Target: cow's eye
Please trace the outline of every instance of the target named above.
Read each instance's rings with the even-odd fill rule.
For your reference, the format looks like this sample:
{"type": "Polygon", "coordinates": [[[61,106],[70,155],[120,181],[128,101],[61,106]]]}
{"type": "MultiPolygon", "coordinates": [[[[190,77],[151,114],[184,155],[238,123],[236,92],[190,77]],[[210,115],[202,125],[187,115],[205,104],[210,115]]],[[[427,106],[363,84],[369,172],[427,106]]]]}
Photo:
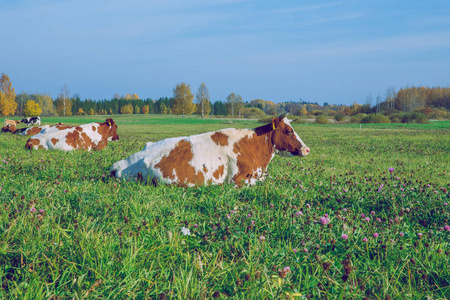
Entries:
{"type": "Polygon", "coordinates": [[[293,133],[293,131],[287,131],[286,133],[290,135],[294,134],[293,133]]]}

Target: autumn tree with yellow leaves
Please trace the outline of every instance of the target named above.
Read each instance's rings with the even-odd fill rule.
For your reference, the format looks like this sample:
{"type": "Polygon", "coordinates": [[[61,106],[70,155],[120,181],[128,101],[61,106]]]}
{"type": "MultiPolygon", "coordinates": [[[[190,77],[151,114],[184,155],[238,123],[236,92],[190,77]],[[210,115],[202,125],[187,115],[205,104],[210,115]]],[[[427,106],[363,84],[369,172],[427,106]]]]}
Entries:
{"type": "Polygon", "coordinates": [[[142,113],[145,114],[149,114],[150,108],[149,110],[149,105],[144,105],[142,108],[142,113]]]}
{"type": "Polygon", "coordinates": [[[16,95],[15,90],[16,89],[12,88],[12,84],[7,74],[2,73],[2,75],[0,79],[0,114],[3,116],[15,115],[14,114],[17,108],[17,104],[15,100],[16,95]]]}
{"type": "Polygon", "coordinates": [[[27,117],[33,117],[40,116],[42,113],[42,109],[41,109],[39,104],[32,100],[29,100],[25,105],[23,112],[24,116],[27,117]]]}
{"type": "Polygon", "coordinates": [[[172,108],[172,112],[173,114],[182,115],[189,115],[193,113],[195,109],[195,106],[193,102],[194,96],[191,91],[190,89],[190,85],[189,85],[185,83],[180,83],[182,84],[177,84],[176,88],[174,90],[174,103],[172,108]]]}

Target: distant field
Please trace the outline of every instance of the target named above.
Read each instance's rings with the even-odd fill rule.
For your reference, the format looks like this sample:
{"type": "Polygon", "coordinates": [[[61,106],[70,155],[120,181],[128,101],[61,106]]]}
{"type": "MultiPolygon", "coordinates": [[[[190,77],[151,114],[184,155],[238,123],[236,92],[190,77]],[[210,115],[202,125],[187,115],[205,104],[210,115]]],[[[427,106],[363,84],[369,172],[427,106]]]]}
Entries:
{"type": "MultiPolygon", "coordinates": [[[[431,299],[450,299],[450,207],[450,121],[439,121],[428,124],[371,124],[293,125],[296,131],[312,152],[305,158],[275,158],[269,166],[269,179],[253,187],[213,186],[190,188],[166,186],[155,187],[108,178],[109,168],[115,162],[141,150],[147,142],[174,136],[189,135],[231,127],[250,128],[262,125],[253,120],[233,120],[153,115],[112,115],[118,126],[119,141],[109,143],[107,149],[99,152],[26,151],[24,147],[27,137],[0,133],[0,263],[1,299],[267,299],[431,299]],[[190,235],[183,235],[182,227],[190,229],[190,235]]],[[[43,124],[81,124],[105,120],[107,116],[42,117],[43,124]]]]}

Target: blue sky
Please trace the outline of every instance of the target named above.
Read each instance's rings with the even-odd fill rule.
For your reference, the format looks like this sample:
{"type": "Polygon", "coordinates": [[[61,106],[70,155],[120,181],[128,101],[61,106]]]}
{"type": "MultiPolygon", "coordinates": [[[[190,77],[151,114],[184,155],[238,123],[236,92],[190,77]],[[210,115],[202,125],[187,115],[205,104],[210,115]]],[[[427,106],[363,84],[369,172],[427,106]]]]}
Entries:
{"type": "Polygon", "coordinates": [[[175,85],[182,82],[189,84],[194,95],[202,81],[207,85],[212,100],[224,100],[232,92],[241,95],[245,101],[259,98],[276,102],[302,100],[321,103],[351,104],[355,101],[363,104],[371,94],[373,101],[378,95],[384,99],[389,86],[397,89],[408,86],[450,86],[450,1],[396,1],[392,0],[362,1],[353,0],[343,1],[187,0],[130,0],[126,1],[48,0],[0,0],[0,25],[3,30],[0,48],[0,72],[8,74],[17,92],[46,93],[55,98],[65,84],[72,95],[78,93],[82,99],[110,99],[116,94],[136,93],[142,98],[172,97],[175,85]]]}

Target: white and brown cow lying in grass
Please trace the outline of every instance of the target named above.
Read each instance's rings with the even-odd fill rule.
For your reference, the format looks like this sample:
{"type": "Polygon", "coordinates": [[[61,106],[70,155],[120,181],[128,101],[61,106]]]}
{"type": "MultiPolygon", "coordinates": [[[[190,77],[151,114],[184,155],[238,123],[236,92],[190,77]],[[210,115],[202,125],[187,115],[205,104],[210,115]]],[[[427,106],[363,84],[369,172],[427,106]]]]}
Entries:
{"type": "Polygon", "coordinates": [[[305,156],[309,154],[309,149],[293,129],[285,115],[273,118],[271,123],[254,129],[227,129],[186,137],[171,138],[152,143],[147,143],[143,150],[132,155],[126,159],[115,163],[110,170],[110,175],[119,178],[136,178],[145,182],[174,184],[184,186],[192,186],[206,184],[214,184],[233,183],[237,185],[248,184],[255,184],[257,180],[263,179],[268,165],[275,154],[286,157],[299,156],[305,156]]]}
{"type": "Polygon", "coordinates": [[[43,129],[37,134],[28,139],[25,146],[28,149],[56,149],[68,151],[77,149],[92,150],[103,150],[111,140],[117,140],[120,138],[117,134],[117,126],[112,118],[108,118],[104,123],[95,122],[78,126],[74,126],[58,125],[43,129]]]}
{"type": "Polygon", "coordinates": [[[2,126],[1,132],[8,132],[15,133],[17,130],[15,125],[7,124],[9,125],[7,125],[3,127],[2,126]]]}
{"type": "MultiPolygon", "coordinates": [[[[43,130],[51,127],[55,127],[55,130],[57,127],[55,126],[60,126],[64,124],[60,122],[57,124],[52,126],[50,125],[34,126],[36,127],[23,128],[19,129],[13,133],[15,134],[27,136],[33,136],[39,133],[43,130]]],[[[74,126],[66,126],[65,129],[72,127],[76,127],[74,126]]],[[[58,131],[59,130],[63,127],[58,127],[58,131]]]]}

